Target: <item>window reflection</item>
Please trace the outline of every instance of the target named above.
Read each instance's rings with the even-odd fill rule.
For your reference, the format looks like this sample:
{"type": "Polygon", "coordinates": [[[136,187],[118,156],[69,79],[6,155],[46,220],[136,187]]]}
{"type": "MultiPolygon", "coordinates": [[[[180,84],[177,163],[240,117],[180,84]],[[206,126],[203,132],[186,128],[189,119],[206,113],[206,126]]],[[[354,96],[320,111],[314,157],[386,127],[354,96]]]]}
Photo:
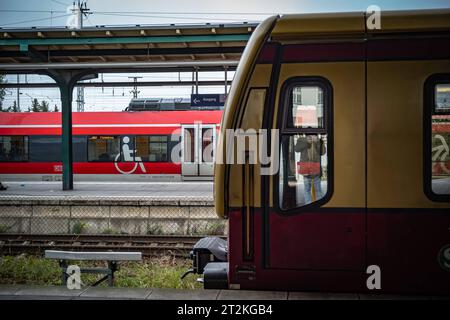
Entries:
{"type": "Polygon", "coordinates": [[[301,86],[297,87],[294,87],[292,93],[292,109],[288,121],[288,127],[303,128],[324,128],[323,101],[323,91],[320,87],[314,86],[301,86]]]}
{"type": "Polygon", "coordinates": [[[18,161],[28,161],[28,136],[0,136],[0,161],[9,161],[13,162],[18,161]]]}
{"type": "Polygon", "coordinates": [[[449,149],[450,145],[450,84],[439,84],[435,86],[435,102],[434,111],[432,116],[431,155],[432,167],[431,165],[432,175],[432,191],[436,194],[450,194],[450,153],[449,149]]]}
{"type": "Polygon", "coordinates": [[[312,134],[310,135],[299,135],[283,137],[280,159],[281,159],[280,178],[280,208],[287,209],[307,205],[323,198],[327,191],[327,140],[326,135],[320,135],[312,134]]]}
{"type": "Polygon", "coordinates": [[[115,161],[116,158],[120,151],[119,150],[120,141],[118,136],[90,136],[88,140],[88,161],[93,161],[106,162],[115,161]]]}

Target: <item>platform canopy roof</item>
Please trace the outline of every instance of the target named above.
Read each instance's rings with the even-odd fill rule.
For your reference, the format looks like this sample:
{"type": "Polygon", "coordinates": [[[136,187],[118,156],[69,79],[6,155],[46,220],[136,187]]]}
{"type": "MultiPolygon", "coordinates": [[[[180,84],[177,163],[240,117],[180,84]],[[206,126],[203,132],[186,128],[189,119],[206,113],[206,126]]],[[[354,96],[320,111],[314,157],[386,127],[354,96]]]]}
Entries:
{"type": "Polygon", "coordinates": [[[66,63],[99,63],[168,62],[238,61],[245,46],[251,34],[258,25],[253,23],[238,23],[234,24],[212,24],[151,26],[137,25],[130,27],[118,27],[98,26],[79,29],[61,28],[42,28],[10,29],[0,28],[0,69],[7,64],[66,63]]]}

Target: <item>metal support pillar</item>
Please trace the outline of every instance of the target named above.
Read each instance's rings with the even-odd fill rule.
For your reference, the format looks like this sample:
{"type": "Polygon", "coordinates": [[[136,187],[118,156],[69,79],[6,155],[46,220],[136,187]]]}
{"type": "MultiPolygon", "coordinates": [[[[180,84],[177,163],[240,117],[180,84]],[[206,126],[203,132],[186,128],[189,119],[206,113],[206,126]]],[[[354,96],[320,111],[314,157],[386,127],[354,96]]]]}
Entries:
{"type": "Polygon", "coordinates": [[[228,68],[225,65],[224,70],[224,77],[225,81],[224,86],[225,84],[225,88],[224,92],[226,96],[227,94],[228,88],[227,73],[228,68]]]}
{"type": "Polygon", "coordinates": [[[196,67],[195,70],[195,93],[198,94],[199,83],[197,82],[199,82],[198,75],[198,67],[196,67]]]}
{"type": "Polygon", "coordinates": [[[60,85],[61,100],[62,126],[62,156],[63,190],[73,190],[73,165],[72,142],[72,104],[73,86],[70,86],[67,82],[60,85]]]}

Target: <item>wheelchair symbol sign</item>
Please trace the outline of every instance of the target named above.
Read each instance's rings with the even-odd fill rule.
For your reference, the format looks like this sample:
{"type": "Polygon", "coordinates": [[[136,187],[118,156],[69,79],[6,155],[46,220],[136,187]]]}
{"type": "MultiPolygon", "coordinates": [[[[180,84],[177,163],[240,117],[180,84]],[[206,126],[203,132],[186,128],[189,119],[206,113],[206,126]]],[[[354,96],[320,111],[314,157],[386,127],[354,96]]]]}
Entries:
{"type": "Polygon", "coordinates": [[[141,158],[139,157],[133,157],[133,154],[137,151],[135,150],[131,150],[129,146],[129,144],[130,140],[128,136],[125,136],[122,141],[123,141],[122,148],[122,152],[117,154],[115,158],[115,162],[114,163],[117,170],[118,171],[122,174],[131,174],[135,172],[139,166],[140,170],[141,168],[142,173],[146,173],[146,170],[141,158]],[[122,153],[123,157],[123,158],[125,162],[134,162],[134,165],[131,170],[127,171],[123,170],[119,167],[120,157],[122,153]]]}

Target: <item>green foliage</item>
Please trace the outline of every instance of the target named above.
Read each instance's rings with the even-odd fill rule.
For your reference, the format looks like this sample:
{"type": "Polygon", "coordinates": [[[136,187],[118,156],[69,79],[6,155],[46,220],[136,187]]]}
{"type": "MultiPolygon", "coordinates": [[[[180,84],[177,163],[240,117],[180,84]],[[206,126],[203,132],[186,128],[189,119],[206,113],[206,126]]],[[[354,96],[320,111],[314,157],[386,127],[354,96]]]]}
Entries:
{"type": "Polygon", "coordinates": [[[166,256],[167,257],[153,258],[140,263],[132,262],[121,268],[117,274],[117,280],[116,285],[120,287],[136,287],[159,288],[195,289],[201,289],[201,284],[196,282],[196,275],[190,275],[181,281],[180,277],[191,265],[190,260],[178,259],[166,256]]]}
{"type": "MultiPolygon", "coordinates": [[[[6,93],[5,89],[4,88],[0,88],[0,112],[3,112],[3,103],[4,97],[6,93]]],[[[0,84],[6,82],[4,78],[5,78],[5,75],[0,74],[0,84]]]]}
{"type": "Polygon", "coordinates": [[[20,108],[18,106],[16,101],[14,99],[13,104],[13,105],[5,109],[0,108],[0,112],[21,112],[20,108]]]}
{"type": "Polygon", "coordinates": [[[40,105],[40,111],[43,112],[49,112],[49,103],[47,101],[43,100],[40,105]]]}
{"type": "Polygon", "coordinates": [[[41,110],[40,104],[39,103],[37,99],[35,97],[32,102],[31,111],[34,112],[40,112],[41,110]]]}
{"type": "Polygon", "coordinates": [[[224,223],[220,221],[218,222],[208,222],[204,224],[196,223],[192,224],[191,228],[190,233],[194,235],[224,235],[225,227],[224,223]]]}
{"type": "MultiPolygon", "coordinates": [[[[190,289],[201,289],[202,285],[195,281],[196,275],[189,275],[181,281],[180,277],[191,265],[191,261],[186,259],[179,259],[169,256],[164,257],[145,259],[141,262],[133,262],[121,263],[119,269],[115,274],[115,287],[165,288],[190,289]]],[[[61,285],[61,273],[58,261],[31,256],[5,256],[0,258],[0,284],[17,284],[40,285],[61,285]]],[[[80,261],[73,261],[70,263],[83,267],[96,267],[105,266],[104,262],[80,261]]],[[[82,279],[83,283],[90,284],[98,279],[99,275],[87,275],[83,274],[82,279]]]]}
{"type": "Polygon", "coordinates": [[[157,224],[151,225],[150,225],[147,231],[147,234],[150,235],[159,235],[163,234],[163,229],[161,225],[157,224]]]}
{"type": "MultiPolygon", "coordinates": [[[[44,100],[40,101],[42,102],[40,104],[36,98],[32,101],[31,109],[30,107],[28,110],[28,111],[35,112],[50,112],[50,107],[48,101],[44,100]]],[[[58,110],[56,104],[55,107],[55,112],[59,111],[58,110]]]]}
{"type": "Polygon", "coordinates": [[[55,260],[40,259],[35,257],[13,256],[5,256],[0,258],[0,283],[5,284],[39,284],[46,285],[53,284],[57,285],[61,284],[60,273],[58,262],[55,260]]]}
{"type": "Polygon", "coordinates": [[[16,101],[14,99],[13,105],[10,109],[9,111],[14,112],[21,112],[20,108],[18,106],[16,101]]]}
{"type": "Polygon", "coordinates": [[[128,234],[128,233],[123,231],[112,228],[108,228],[106,229],[105,229],[100,233],[105,234],[112,234],[110,235],[119,234],[128,234]]]}
{"type": "Polygon", "coordinates": [[[208,235],[224,235],[225,227],[224,223],[222,222],[214,222],[212,223],[208,223],[205,227],[205,234],[208,235]]]}
{"type": "Polygon", "coordinates": [[[76,222],[75,222],[72,228],[72,233],[75,234],[82,234],[84,232],[88,225],[86,222],[78,221],[76,222]]]}
{"type": "Polygon", "coordinates": [[[11,229],[11,227],[7,225],[1,224],[0,225],[0,233],[5,233],[11,229]]]}

